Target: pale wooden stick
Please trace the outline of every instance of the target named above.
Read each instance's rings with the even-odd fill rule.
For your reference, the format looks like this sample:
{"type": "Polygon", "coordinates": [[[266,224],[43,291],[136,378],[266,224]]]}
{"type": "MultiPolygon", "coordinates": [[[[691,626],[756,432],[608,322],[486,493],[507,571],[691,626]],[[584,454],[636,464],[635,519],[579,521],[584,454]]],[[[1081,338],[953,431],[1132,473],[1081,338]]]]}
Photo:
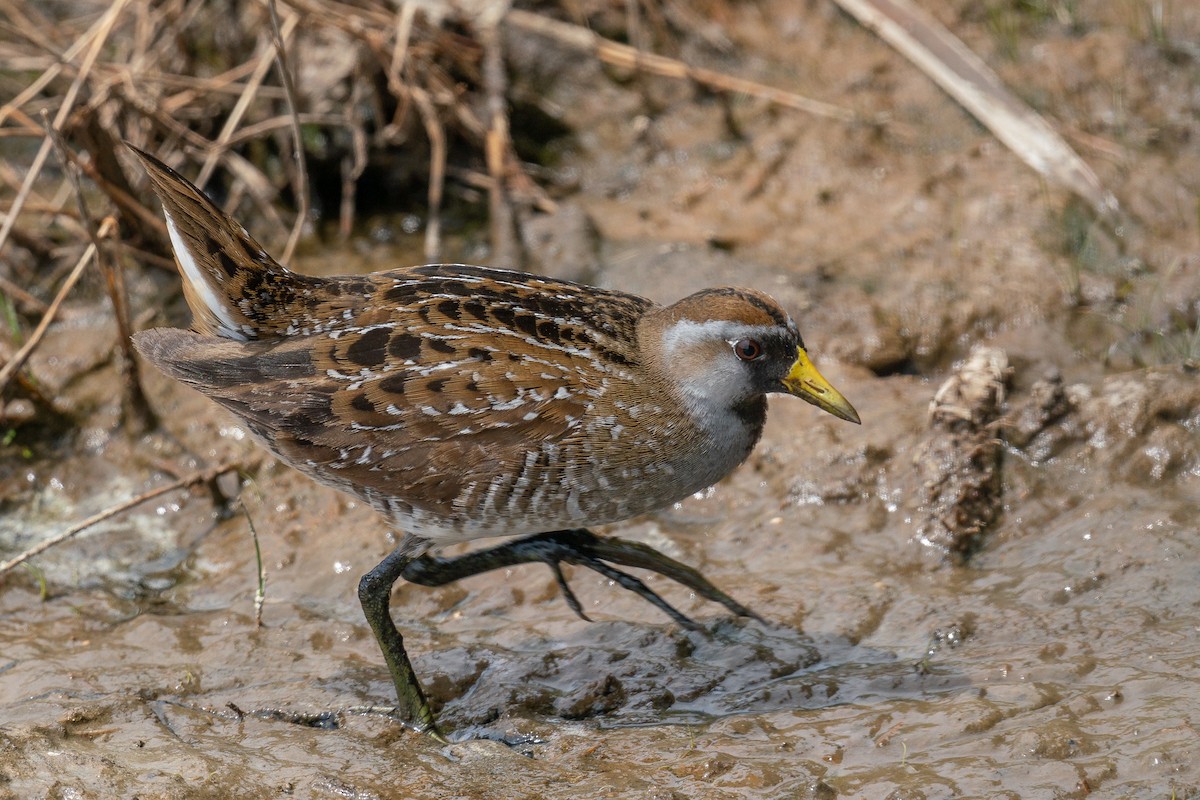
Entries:
{"type": "Polygon", "coordinates": [[[424,255],[427,261],[434,262],[440,260],[440,246],[441,212],[447,156],[447,149],[444,130],[433,102],[426,90],[414,85],[408,89],[425,127],[431,148],[430,161],[430,179],[427,196],[429,209],[424,246],[424,255]]]}
{"type": "Polygon", "coordinates": [[[29,548],[12,559],[0,564],[0,577],[31,558],[55,546],[72,538],[87,529],[116,515],[164,494],[199,483],[211,481],[223,473],[236,469],[238,465],[233,463],[228,463],[197,472],[168,484],[161,486],[125,501],[91,516],[62,532],[29,548]]]}
{"type": "Polygon", "coordinates": [[[744,94],[766,100],[774,104],[837,120],[851,122],[860,119],[854,111],[797,94],[704,68],[695,67],[678,60],[655,54],[642,52],[635,48],[608,40],[583,27],[551,19],[538,14],[513,8],[504,16],[504,22],[532,33],[552,38],[570,47],[592,53],[601,60],[614,65],[668,77],[691,80],[714,89],[744,94]]]}
{"type": "Polygon", "coordinates": [[[981,59],[931,15],[909,0],[834,0],[846,11],[912,62],[991,131],[999,140],[1034,170],[1085,199],[1099,215],[1110,218],[1120,210],[1115,196],[1105,189],[1097,176],[1047,121],[1005,87],[999,77],[981,59]]]}

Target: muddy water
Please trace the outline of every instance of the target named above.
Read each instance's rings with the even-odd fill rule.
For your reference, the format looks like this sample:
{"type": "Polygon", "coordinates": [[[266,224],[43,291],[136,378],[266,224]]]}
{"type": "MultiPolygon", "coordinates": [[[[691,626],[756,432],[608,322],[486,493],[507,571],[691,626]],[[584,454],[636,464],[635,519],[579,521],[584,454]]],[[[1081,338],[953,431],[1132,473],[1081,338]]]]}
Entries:
{"type": "MultiPolygon", "coordinates": [[[[609,529],[692,564],[767,621],[740,621],[652,575],[646,581],[707,629],[690,634],[596,574],[575,569],[570,580],[593,623],[579,621],[561,599],[550,571],[530,565],[436,589],[399,586],[394,611],[443,722],[461,734],[506,737],[515,747],[477,738],[443,746],[406,732],[382,713],[393,691],[355,598],[356,581],[390,549],[389,532],[371,512],[260,456],[240,429],[203,399],[153,375],[148,383],[165,430],[140,438],[123,432],[111,403],[116,379],[101,358],[111,326],[101,308],[78,307],[45,343],[38,373],[90,421],[59,448],[6,449],[0,475],[0,548],[8,555],[168,476],[232,458],[249,466],[241,497],[260,537],[268,579],[263,628],[254,627],[255,561],[247,523],[201,488],[178,492],[63,545],[0,582],[0,797],[726,798],[1187,797],[1200,793],[1200,586],[1196,510],[1200,501],[1200,383],[1178,348],[1197,303],[1198,61],[1182,43],[1200,38],[1198,12],[1174,7],[1165,44],[1146,34],[1135,8],[1101,3],[1072,5],[1079,25],[980,14],[963,2],[939,12],[1016,87],[1068,127],[1116,144],[1120,162],[1083,150],[1131,214],[1120,237],[1072,216],[1069,205],[870,35],[820,5],[771,4],[737,10],[728,30],[750,56],[723,66],[862,109],[890,109],[895,121],[880,131],[851,129],[737,101],[731,109],[743,138],[731,137],[721,107],[678,83],[620,84],[577,64],[547,94],[581,133],[562,164],[582,189],[568,200],[595,220],[600,241],[559,240],[534,255],[581,251],[591,280],[669,300],[706,284],[734,282],[766,288],[794,309],[816,361],[863,413],[861,429],[824,417],[797,400],[775,399],[763,442],[747,465],[718,487],[658,515],[609,529]],[[922,506],[929,400],[978,342],[1002,349],[1013,367],[1004,412],[1030,422],[1002,445],[1000,509],[971,559],[960,565],[916,541],[930,509],[922,506]],[[1065,410],[1039,418],[1035,385],[1055,370],[1063,376],[1065,410]]],[[[136,308],[158,304],[165,288],[151,275],[134,284],[136,308]]],[[[385,266],[390,254],[372,250],[361,267],[385,266]]]]}
{"type": "MultiPolygon", "coordinates": [[[[917,379],[878,380],[835,367],[833,374],[870,408],[893,408],[891,425],[850,429],[820,420],[799,403],[777,402],[764,446],[746,468],[708,495],[620,530],[696,565],[767,618],[768,624],[729,620],[712,607],[652,578],[651,584],[707,626],[707,634],[684,632],[593,574],[576,571],[571,580],[594,623],[579,622],[560,600],[548,570],[528,567],[435,590],[404,586],[396,600],[419,670],[453,729],[528,740],[515,748],[475,740],[441,748],[360,707],[386,704],[391,688],[353,598],[357,576],[386,552],[385,531],[371,514],[279,467],[264,467],[247,493],[270,573],[263,629],[253,625],[254,561],[244,519],[212,523],[213,503],[202,491],[190,492],[43,559],[54,593],[43,603],[28,575],[7,582],[1,600],[4,787],[15,796],[264,796],[547,797],[803,797],[1084,796],[1090,786],[1103,796],[1152,796],[1193,785],[1197,696],[1195,478],[1102,488],[1110,465],[1102,448],[1087,448],[1043,467],[1009,458],[1008,507],[990,545],[966,567],[937,566],[913,543],[911,444],[895,430],[919,430],[929,386],[917,379]],[[164,527],[192,540],[179,567],[174,543],[139,534],[164,527]]],[[[199,448],[216,416],[165,384],[159,400],[194,421],[180,430],[199,448]]],[[[6,515],[6,531],[46,519],[32,508],[6,515]]],[[[242,441],[209,441],[213,457],[251,452],[242,441]]]]}

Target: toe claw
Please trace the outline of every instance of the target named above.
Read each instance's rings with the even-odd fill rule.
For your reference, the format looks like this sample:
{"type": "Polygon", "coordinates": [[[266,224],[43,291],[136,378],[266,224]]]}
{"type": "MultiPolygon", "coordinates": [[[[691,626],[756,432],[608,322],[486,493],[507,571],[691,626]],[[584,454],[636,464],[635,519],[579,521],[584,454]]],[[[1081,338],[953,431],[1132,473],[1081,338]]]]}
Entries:
{"type": "Polygon", "coordinates": [[[558,561],[552,561],[550,566],[555,575],[557,582],[566,602],[571,609],[580,619],[592,623],[592,619],[584,612],[580,603],[577,597],[567,582],[561,568],[561,563],[558,561]]]}

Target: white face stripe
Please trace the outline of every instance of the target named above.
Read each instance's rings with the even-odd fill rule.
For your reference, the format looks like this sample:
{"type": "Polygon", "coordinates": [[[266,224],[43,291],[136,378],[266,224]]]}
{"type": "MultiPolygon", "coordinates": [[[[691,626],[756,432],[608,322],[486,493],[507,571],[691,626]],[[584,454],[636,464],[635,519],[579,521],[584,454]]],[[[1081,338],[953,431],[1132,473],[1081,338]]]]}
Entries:
{"type": "Polygon", "coordinates": [[[688,348],[695,345],[715,341],[724,341],[731,344],[746,338],[762,339],[779,331],[779,325],[753,325],[727,320],[710,320],[702,322],[696,322],[692,320],[681,320],[669,326],[664,332],[662,343],[664,356],[668,359],[673,358],[679,350],[688,348]]]}
{"type": "Polygon", "coordinates": [[[170,239],[178,262],[184,273],[184,277],[207,308],[220,323],[223,336],[245,342],[247,338],[230,314],[226,305],[228,301],[221,295],[216,292],[210,282],[211,279],[197,262],[178,229],[170,213],[164,210],[165,218],[170,239]]]}

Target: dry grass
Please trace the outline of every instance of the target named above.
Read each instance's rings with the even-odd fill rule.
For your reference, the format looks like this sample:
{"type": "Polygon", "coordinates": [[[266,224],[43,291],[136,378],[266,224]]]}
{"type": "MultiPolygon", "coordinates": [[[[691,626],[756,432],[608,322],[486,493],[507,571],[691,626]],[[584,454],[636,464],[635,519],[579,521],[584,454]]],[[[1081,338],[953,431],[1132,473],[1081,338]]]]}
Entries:
{"type": "Polygon", "coordinates": [[[94,259],[102,271],[122,341],[114,346],[125,380],[125,420],[151,424],[125,342],[132,327],[124,297],[125,269],[171,268],[165,231],[140,172],[121,142],[155,153],[209,191],[231,215],[260,221],[256,233],[268,240],[292,231],[283,255],[286,262],[302,230],[313,230],[304,153],[320,162],[325,177],[316,202],[344,240],[355,229],[359,180],[391,170],[425,187],[425,259],[441,256],[441,209],[449,187],[468,197],[485,193],[492,252],[498,262],[520,263],[516,221],[531,209],[552,210],[555,204],[518,155],[509,132],[509,109],[529,99],[509,95],[505,49],[514,31],[536,46],[567,48],[621,68],[702,83],[716,90],[751,94],[785,107],[845,120],[855,119],[850,111],[648,52],[652,47],[670,52],[679,36],[692,36],[716,50],[729,48],[717,24],[724,0],[713,0],[698,10],[677,2],[566,2],[539,13],[510,9],[507,3],[483,0],[466,13],[431,0],[396,4],[375,0],[283,0],[250,4],[204,0],[171,0],[153,5],[122,0],[50,5],[31,0],[0,0],[0,95],[13,98],[0,107],[0,213],[0,298],[9,345],[0,336],[0,396],[19,403],[0,403],[0,429],[8,429],[54,407],[25,362],[37,343],[25,330],[54,320],[46,299],[70,291],[63,279],[94,259]],[[625,37],[637,47],[605,39],[597,29],[625,37]],[[99,219],[116,232],[98,237],[99,219]]]}

